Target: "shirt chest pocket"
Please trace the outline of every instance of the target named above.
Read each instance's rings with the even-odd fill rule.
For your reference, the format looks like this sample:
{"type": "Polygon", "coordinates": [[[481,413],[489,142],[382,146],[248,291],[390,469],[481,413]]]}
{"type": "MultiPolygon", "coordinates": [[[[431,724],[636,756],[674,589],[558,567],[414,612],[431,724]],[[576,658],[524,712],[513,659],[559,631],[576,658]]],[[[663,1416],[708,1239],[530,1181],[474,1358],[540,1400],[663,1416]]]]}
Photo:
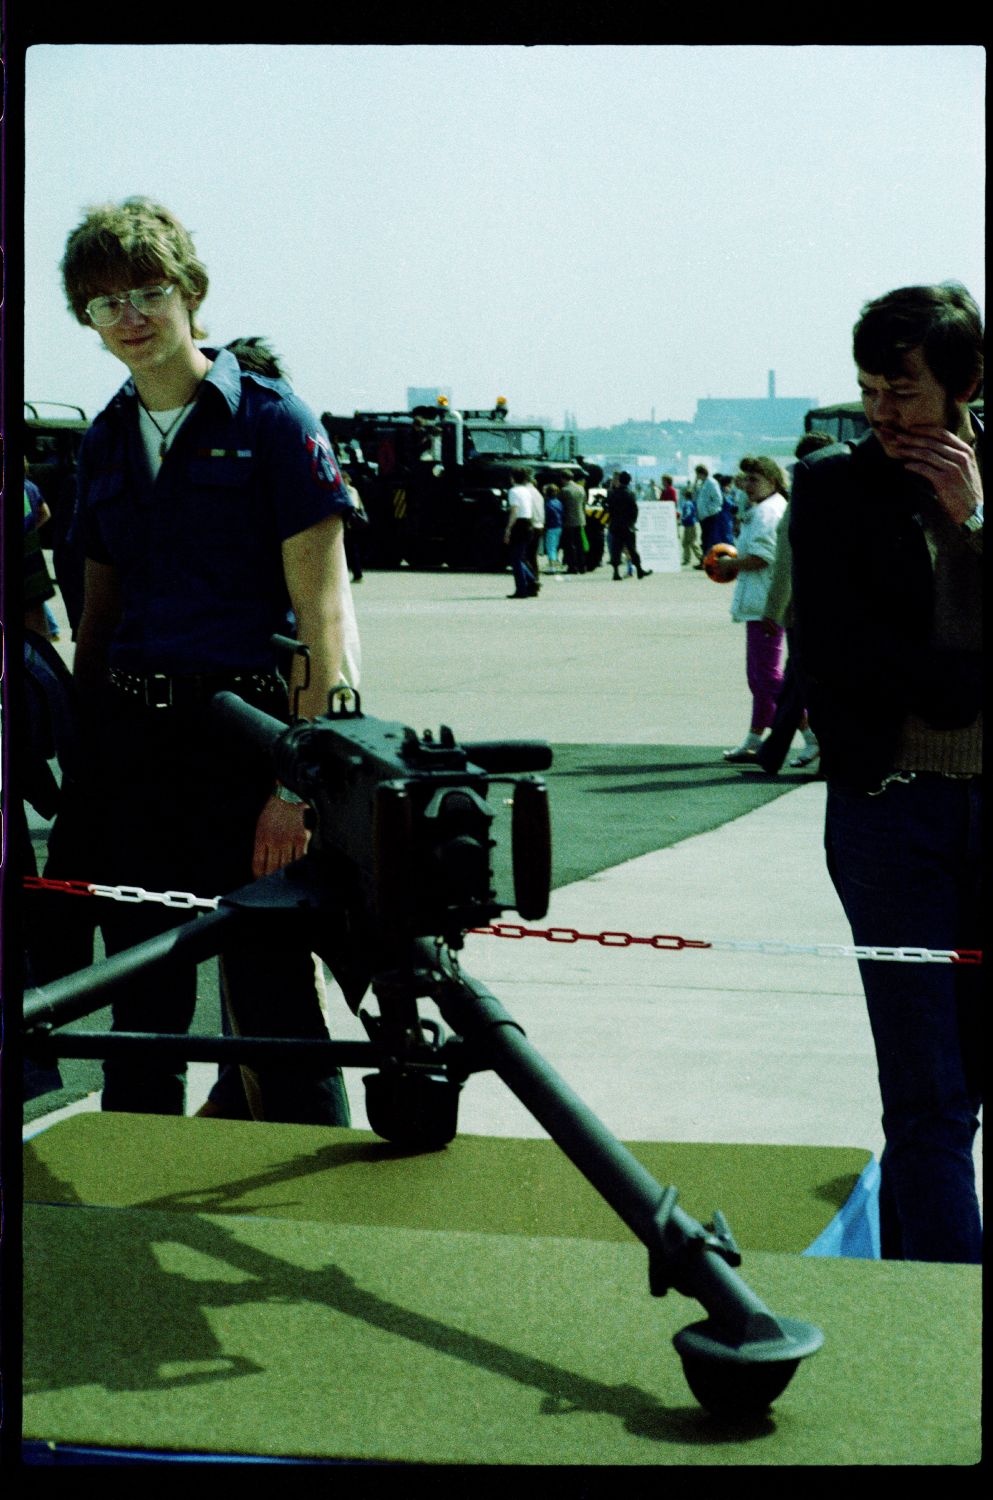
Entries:
{"type": "Polygon", "coordinates": [[[238,457],[226,453],[222,456],[195,457],[189,463],[184,476],[176,485],[171,501],[173,514],[188,535],[206,545],[223,545],[238,552],[251,548],[268,529],[255,465],[250,456],[238,457]]]}

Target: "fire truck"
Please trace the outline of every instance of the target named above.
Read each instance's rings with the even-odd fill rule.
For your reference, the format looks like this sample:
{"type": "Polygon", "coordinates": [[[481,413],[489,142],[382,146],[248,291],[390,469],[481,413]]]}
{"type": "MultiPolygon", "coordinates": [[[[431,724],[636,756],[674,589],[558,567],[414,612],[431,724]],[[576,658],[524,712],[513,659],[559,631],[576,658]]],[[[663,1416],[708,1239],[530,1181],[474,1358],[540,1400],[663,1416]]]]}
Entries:
{"type": "Polygon", "coordinates": [[[349,417],[323,413],[322,420],[345,475],[359,492],[368,520],[362,540],[363,565],[388,569],[406,565],[421,569],[445,567],[458,571],[502,571],[508,563],[504,539],[512,468],[525,467],[539,488],[564,476],[588,481],[588,471],[577,457],[575,434],[510,420],[505,399],[500,397],[491,409],[455,410],[441,397],[436,404],[397,412],[356,412],[349,417]]]}

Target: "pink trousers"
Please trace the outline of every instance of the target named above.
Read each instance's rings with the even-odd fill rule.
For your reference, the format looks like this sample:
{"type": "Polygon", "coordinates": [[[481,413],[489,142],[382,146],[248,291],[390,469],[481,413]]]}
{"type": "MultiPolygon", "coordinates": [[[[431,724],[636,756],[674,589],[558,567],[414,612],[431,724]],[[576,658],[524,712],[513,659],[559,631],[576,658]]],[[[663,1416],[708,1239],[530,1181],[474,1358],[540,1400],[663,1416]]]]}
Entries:
{"type": "Polygon", "coordinates": [[[774,635],[767,635],[759,621],[747,621],[746,626],[746,669],[748,686],[752,695],[752,708],[751,727],[756,733],[769,728],[773,721],[777,701],[783,679],[785,648],[785,629],[779,628],[774,635]]]}

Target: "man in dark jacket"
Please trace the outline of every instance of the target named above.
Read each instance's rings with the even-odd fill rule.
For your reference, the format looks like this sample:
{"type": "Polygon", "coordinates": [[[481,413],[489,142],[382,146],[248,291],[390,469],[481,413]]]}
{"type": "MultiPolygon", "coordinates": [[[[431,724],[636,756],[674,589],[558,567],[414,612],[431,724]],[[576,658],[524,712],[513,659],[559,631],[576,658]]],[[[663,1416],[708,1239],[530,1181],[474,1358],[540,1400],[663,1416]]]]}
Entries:
{"type": "Polygon", "coordinates": [[[626,550],[640,580],[652,571],[643,569],[636,545],[636,525],[638,514],[637,500],[631,486],[631,475],[626,471],[620,471],[613,476],[606,500],[608,553],[613,571],[613,581],[622,581],[619,564],[626,550]]]}
{"type": "MultiPolygon", "coordinates": [[[[870,432],[852,451],[828,448],[796,464],[790,522],[797,646],[810,722],[820,744],[827,789],[826,845],[828,866],[858,945],[966,952],[980,949],[982,479],[977,447],[980,433],[968,407],[983,378],[982,329],[978,307],[963,286],[947,284],[899,289],[866,305],[854,330],[854,355],[870,432]]],[[[972,1152],[981,1098],[978,1072],[981,968],[970,962],[884,962],[867,956],[860,964],[879,1068],[885,1147],[882,1158],[881,1227],[883,1255],[894,1258],[979,1262],[982,1238],[972,1152]]]]}

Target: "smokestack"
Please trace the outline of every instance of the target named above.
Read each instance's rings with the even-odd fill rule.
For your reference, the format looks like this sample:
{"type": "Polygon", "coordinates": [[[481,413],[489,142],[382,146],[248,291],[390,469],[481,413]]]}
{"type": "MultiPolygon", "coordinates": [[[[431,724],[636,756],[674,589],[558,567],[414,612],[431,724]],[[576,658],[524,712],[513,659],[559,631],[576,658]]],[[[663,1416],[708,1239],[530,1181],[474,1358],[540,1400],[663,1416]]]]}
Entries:
{"type": "Polygon", "coordinates": [[[771,369],[768,373],[768,396],[770,400],[774,400],[776,395],[775,386],[775,371],[771,369]]]}

